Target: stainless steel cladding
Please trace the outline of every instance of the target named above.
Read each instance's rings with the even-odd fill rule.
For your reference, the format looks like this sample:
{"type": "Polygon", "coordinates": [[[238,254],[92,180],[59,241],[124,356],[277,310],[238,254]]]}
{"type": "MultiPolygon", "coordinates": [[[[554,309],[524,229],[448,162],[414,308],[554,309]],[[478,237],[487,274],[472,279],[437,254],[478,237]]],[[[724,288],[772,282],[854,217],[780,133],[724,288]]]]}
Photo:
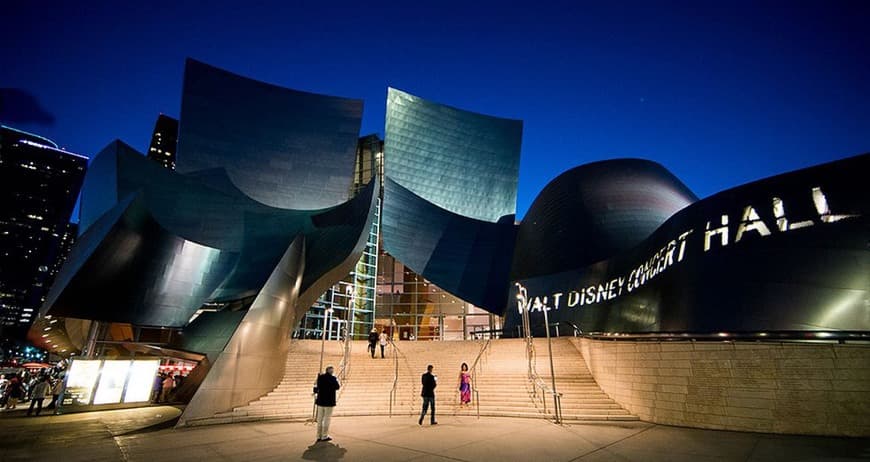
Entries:
{"type": "MultiPolygon", "coordinates": [[[[870,193],[866,185],[866,172],[870,171],[870,154],[866,154],[765,179],[727,190],[694,203],[673,215],[641,242],[615,253],[596,263],[579,257],[574,268],[567,267],[567,261],[552,267],[552,273],[540,274],[545,265],[536,264],[534,272],[515,267],[515,273],[534,276],[515,280],[505,328],[507,334],[516,336],[522,310],[528,309],[536,331],[543,332],[543,311],[548,310],[550,322],[570,322],[588,332],[623,333],[711,333],[725,335],[749,332],[762,334],[780,331],[870,331],[870,250],[868,244],[870,193]]],[[[553,246],[582,256],[592,254],[598,242],[580,233],[553,240],[553,246]]],[[[588,213],[563,207],[563,213],[588,213]]],[[[517,255],[533,256],[518,248],[517,255]]],[[[532,241],[539,247],[542,235],[532,241]]]]}
{"type": "Polygon", "coordinates": [[[477,114],[434,103],[391,88],[388,92],[385,145],[385,175],[382,231],[385,250],[417,273],[460,298],[492,312],[500,313],[505,305],[508,286],[508,274],[515,235],[514,214],[515,214],[522,122],[477,114]]]}
{"type": "Polygon", "coordinates": [[[220,180],[223,176],[246,195],[265,205],[286,209],[314,209],[333,206],[345,201],[352,181],[353,165],[362,114],[363,101],[297,91],[249,79],[188,58],[185,69],[178,151],[177,170],[182,173],[199,175],[214,186],[220,186],[220,180]],[[215,179],[210,178],[216,169],[223,173],[215,179]]]}

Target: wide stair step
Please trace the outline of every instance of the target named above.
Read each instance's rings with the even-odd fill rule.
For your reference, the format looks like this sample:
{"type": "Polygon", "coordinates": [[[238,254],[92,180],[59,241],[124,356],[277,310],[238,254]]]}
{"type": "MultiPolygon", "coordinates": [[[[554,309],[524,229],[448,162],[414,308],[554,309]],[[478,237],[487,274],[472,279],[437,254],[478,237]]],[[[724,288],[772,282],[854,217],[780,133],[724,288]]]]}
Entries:
{"type": "MultiPolygon", "coordinates": [[[[488,349],[481,357],[475,380],[477,391],[470,406],[459,407],[459,364],[472,364],[484,343],[479,341],[415,342],[397,342],[397,351],[387,346],[388,357],[372,359],[367,351],[365,341],[351,341],[351,359],[346,378],[339,393],[334,416],[386,415],[390,413],[390,392],[396,379],[396,391],[391,414],[398,416],[418,415],[422,402],[420,395],[420,377],[429,363],[435,366],[434,373],[438,376],[437,405],[439,415],[478,415],[499,417],[552,418],[552,397],[547,396],[546,413],[539,393],[535,396],[527,375],[528,363],[525,359],[526,342],[521,339],[493,340],[488,349]],[[395,379],[397,362],[399,377],[395,379]]],[[[311,417],[313,405],[312,387],[320,366],[320,340],[297,340],[291,346],[283,378],[273,391],[247,405],[215,416],[219,420],[236,422],[277,419],[305,419],[311,417]]],[[[603,392],[590,374],[578,349],[566,338],[555,338],[553,342],[553,362],[556,373],[556,385],[561,397],[563,419],[571,421],[609,421],[638,420],[603,392]]],[[[337,366],[341,363],[342,344],[338,342],[326,342],[323,363],[337,366]]],[[[539,373],[549,373],[549,354],[545,344],[539,340],[536,344],[536,368],[539,373]]],[[[542,375],[542,380],[549,385],[552,379],[542,375]]]]}

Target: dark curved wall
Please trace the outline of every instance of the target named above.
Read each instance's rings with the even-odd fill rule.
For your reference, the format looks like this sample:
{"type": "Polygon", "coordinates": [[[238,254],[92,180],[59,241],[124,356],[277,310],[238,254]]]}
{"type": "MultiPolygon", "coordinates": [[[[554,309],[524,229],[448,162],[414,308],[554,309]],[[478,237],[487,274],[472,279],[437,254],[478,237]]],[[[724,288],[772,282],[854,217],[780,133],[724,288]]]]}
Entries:
{"type": "Polygon", "coordinates": [[[696,196],[676,177],[658,163],[640,159],[616,159],[586,164],[567,171],[550,182],[536,198],[520,225],[512,270],[512,279],[522,279],[564,271],[606,259],[630,249],[648,237],[672,215],[697,200],[696,196]]]}
{"type": "MultiPolygon", "coordinates": [[[[866,172],[870,171],[870,154],[863,155],[777,176],[728,190],[693,204],[674,215],[638,246],[606,260],[566,271],[517,281],[527,290],[532,324],[537,334],[543,334],[543,307],[549,307],[549,322],[569,321],[590,332],[689,332],[698,333],[788,331],[870,331],[870,251],[867,244],[870,233],[870,191],[866,186],[866,172]],[[721,225],[725,214],[729,225],[721,225]]],[[[516,302],[507,311],[505,334],[516,335],[520,317],[516,302]]],[[[594,242],[573,241],[570,245],[594,245],[594,242]]],[[[511,301],[519,293],[514,286],[511,301]]]]}
{"type": "Polygon", "coordinates": [[[388,88],[385,134],[385,175],[424,199],[448,211],[477,220],[496,222],[506,215],[515,215],[522,128],[522,121],[488,116],[458,109],[428,101],[393,88],[388,88]]]}
{"type": "Polygon", "coordinates": [[[237,261],[237,254],[208,247],[180,238],[160,226],[149,213],[142,196],[130,196],[82,235],[46,299],[42,314],[105,321],[128,322],[138,325],[176,327],[184,326],[194,313],[217,287],[237,261]]]}
{"type": "Polygon", "coordinates": [[[388,177],[384,184],[384,202],[390,204],[391,210],[388,214],[385,210],[381,228],[384,242],[390,244],[387,251],[407,266],[445,290],[477,306],[498,314],[502,313],[507,298],[511,252],[516,235],[516,227],[511,223],[493,223],[469,218],[447,211],[424,200],[388,177]]]}
{"type": "Polygon", "coordinates": [[[198,173],[208,180],[210,170],[221,169],[234,186],[253,199],[268,206],[285,209],[315,209],[333,206],[346,201],[352,179],[353,165],[362,112],[362,101],[290,90],[239,76],[188,58],[185,70],[178,148],[177,171],[181,173],[198,173]]]}

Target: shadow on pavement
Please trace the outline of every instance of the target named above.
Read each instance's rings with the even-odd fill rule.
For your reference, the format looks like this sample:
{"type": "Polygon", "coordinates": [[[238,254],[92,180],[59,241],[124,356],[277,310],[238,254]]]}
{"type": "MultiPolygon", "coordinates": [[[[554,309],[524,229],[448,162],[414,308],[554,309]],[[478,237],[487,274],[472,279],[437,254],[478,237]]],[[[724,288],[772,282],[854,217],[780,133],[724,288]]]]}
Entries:
{"type": "Polygon", "coordinates": [[[308,447],[302,455],[302,459],[318,461],[322,462],[339,460],[344,457],[348,450],[330,442],[316,442],[316,443],[308,447]]]}

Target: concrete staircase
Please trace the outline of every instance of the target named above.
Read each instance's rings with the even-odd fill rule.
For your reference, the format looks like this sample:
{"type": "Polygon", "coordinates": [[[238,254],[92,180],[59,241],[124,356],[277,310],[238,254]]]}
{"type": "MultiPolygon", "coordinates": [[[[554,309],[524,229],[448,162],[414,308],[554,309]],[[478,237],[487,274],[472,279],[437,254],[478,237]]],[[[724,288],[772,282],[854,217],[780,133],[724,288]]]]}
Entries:
{"type": "MultiPolygon", "coordinates": [[[[459,406],[459,366],[465,361],[470,367],[486,343],[482,341],[400,342],[386,348],[386,359],[381,359],[378,351],[374,360],[367,351],[365,341],[352,341],[350,349],[351,360],[334,412],[334,416],[387,415],[390,411],[390,395],[398,362],[398,375],[392,413],[397,416],[419,415],[421,405],[420,377],[431,363],[438,378],[437,399],[438,415],[477,415],[477,397],[481,416],[502,416],[540,418],[545,417],[541,400],[532,398],[532,388],[527,377],[524,340],[520,339],[493,340],[481,356],[475,378],[477,394],[473,394],[471,406],[459,406]]],[[[283,380],[273,391],[253,402],[215,417],[234,422],[270,419],[306,419],[311,417],[313,401],[312,387],[318,371],[321,341],[299,340],[292,343],[283,380]]],[[[562,395],[563,419],[568,420],[637,420],[600,390],[588,370],[577,348],[567,338],[553,339],[553,356],[557,374],[557,389],[562,395]]],[[[539,338],[536,343],[538,373],[549,383],[549,358],[545,340],[539,338]]],[[[337,368],[341,361],[342,343],[326,342],[324,365],[332,364],[337,368]]],[[[552,396],[547,403],[547,415],[552,416],[552,396]]]]}
{"type": "MultiPolygon", "coordinates": [[[[271,392],[245,406],[239,407],[230,412],[215,417],[220,418],[229,418],[233,421],[243,421],[273,419],[305,419],[311,417],[314,400],[312,390],[319,370],[320,360],[321,342],[312,340],[293,341],[288,354],[284,377],[277,387],[271,392]]],[[[324,366],[333,365],[336,369],[336,373],[342,358],[342,344],[338,342],[325,342],[324,347],[324,366]]]]}
{"type": "MultiPolygon", "coordinates": [[[[612,420],[626,421],[639,419],[624,409],[601,390],[586,366],[580,352],[567,336],[552,339],[553,360],[556,377],[556,390],[561,394],[562,420],[577,421],[612,420]]],[[[534,342],[536,354],[536,371],[549,387],[552,383],[549,362],[549,354],[546,339],[537,338],[534,342]]],[[[552,397],[548,397],[548,410],[552,413],[552,397]]]]}

